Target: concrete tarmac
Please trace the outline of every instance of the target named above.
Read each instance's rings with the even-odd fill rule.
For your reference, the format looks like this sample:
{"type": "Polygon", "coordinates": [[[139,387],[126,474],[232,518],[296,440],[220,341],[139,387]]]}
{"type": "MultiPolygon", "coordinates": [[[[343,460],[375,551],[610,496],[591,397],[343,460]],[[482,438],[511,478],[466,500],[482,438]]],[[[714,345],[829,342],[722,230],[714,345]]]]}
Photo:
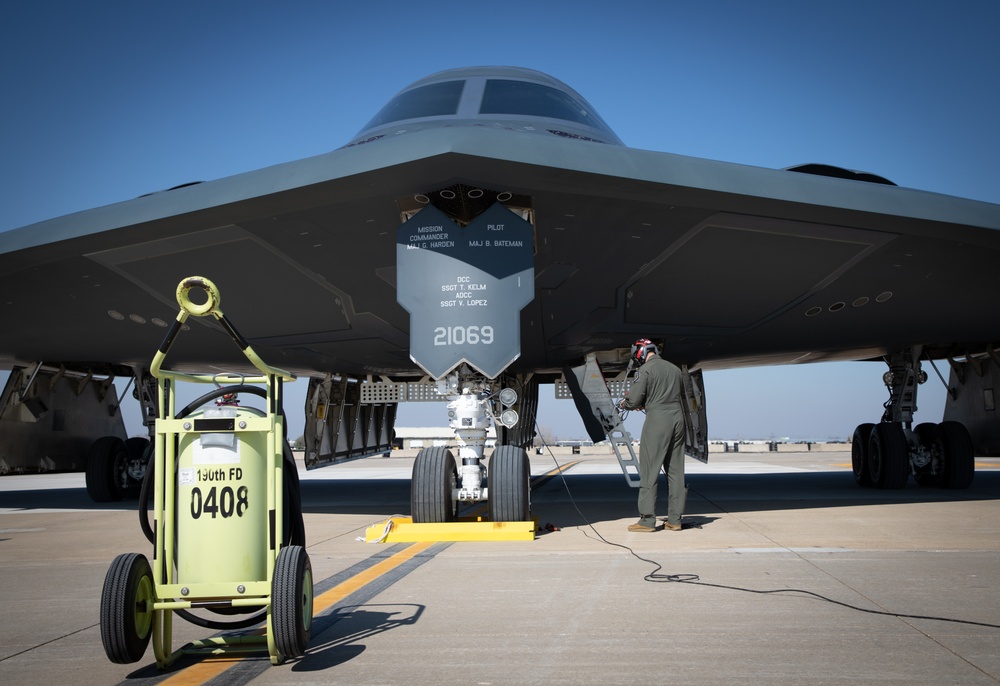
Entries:
{"type": "MultiPolygon", "coordinates": [[[[964,492],[921,488],[911,481],[898,492],[858,488],[851,477],[849,452],[713,453],[710,467],[688,460],[689,503],[682,532],[629,533],[637,497],[605,450],[532,455],[532,508],[541,529],[533,542],[372,544],[356,541],[368,525],[409,511],[410,451],[301,473],[306,527],[318,603],[308,655],[275,668],[265,658],[185,659],[166,672],[157,671],[151,647],[135,665],[112,664],[102,649],[99,621],[100,593],[110,561],[121,552],[152,552],[139,528],[134,501],[101,506],[88,501],[82,473],[0,477],[0,684],[474,684],[1000,684],[1000,460],[978,460],[974,485],[964,492]],[[550,475],[556,461],[566,467],[565,478],[550,475]]],[[[214,632],[175,620],[174,646],[214,632]]]]}

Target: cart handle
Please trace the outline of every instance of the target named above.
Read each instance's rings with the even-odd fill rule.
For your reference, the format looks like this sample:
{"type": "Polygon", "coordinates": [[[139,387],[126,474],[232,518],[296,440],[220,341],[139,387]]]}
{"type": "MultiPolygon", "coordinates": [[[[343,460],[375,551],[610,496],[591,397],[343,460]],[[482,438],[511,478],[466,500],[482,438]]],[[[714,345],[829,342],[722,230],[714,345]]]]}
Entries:
{"type": "Polygon", "coordinates": [[[199,317],[209,315],[222,316],[222,312],[218,309],[221,301],[221,297],[217,288],[214,283],[205,277],[195,276],[183,279],[178,285],[176,292],[176,299],[182,310],[191,315],[199,317]],[[191,291],[196,289],[202,290],[207,296],[206,302],[200,305],[192,301],[189,295],[191,291]]]}
{"type": "Polygon", "coordinates": [[[218,289],[212,281],[202,276],[191,276],[180,281],[176,290],[176,296],[180,309],[152,362],[150,373],[156,378],[163,376],[201,382],[212,382],[217,375],[195,375],[161,370],[161,366],[178,333],[182,330],[183,324],[190,315],[201,317],[211,315],[222,325],[251,363],[266,376],[277,376],[286,381],[295,380],[295,375],[287,371],[267,365],[250,346],[246,340],[234,327],[220,309],[221,297],[218,289]],[[190,297],[191,291],[196,289],[203,291],[207,297],[206,301],[200,304],[193,302],[190,297]]]}

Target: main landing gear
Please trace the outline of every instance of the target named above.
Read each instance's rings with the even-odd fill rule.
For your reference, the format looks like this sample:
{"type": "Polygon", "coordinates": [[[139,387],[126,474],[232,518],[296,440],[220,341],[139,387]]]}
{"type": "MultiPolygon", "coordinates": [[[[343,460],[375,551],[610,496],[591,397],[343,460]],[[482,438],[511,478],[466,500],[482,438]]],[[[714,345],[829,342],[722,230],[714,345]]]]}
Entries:
{"type": "MultiPolygon", "coordinates": [[[[490,521],[526,521],[530,519],[530,468],[528,455],[521,445],[500,445],[492,452],[488,471],[483,462],[488,429],[492,420],[509,429],[521,421],[533,421],[533,417],[519,418],[513,407],[519,400],[518,392],[509,387],[500,389],[497,384],[463,367],[461,371],[437,381],[437,392],[448,399],[449,422],[457,435],[460,469],[451,450],[442,446],[421,449],[414,462],[411,486],[411,515],[414,523],[438,523],[455,521],[460,503],[488,502],[490,521]]],[[[531,410],[533,405],[526,403],[521,406],[531,410]]]]}
{"type": "MultiPolygon", "coordinates": [[[[92,500],[99,503],[120,501],[124,498],[137,498],[154,452],[154,444],[148,438],[137,436],[124,439],[109,434],[93,442],[85,458],[87,491],[92,500]]],[[[133,395],[139,401],[145,424],[151,436],[155,435],[155,421],[157,414],[157,399],[156,380],[146,371],[139,368],[132,368],[136,386],[133,395]]],[[[120,399],[116,406],[120,406],[120,399]]]]}
{"type": "Polygon", "coordinates": [[[882,377],[890,393],[881,422],[877,424],[861,424],[855,429],[852,441],[852,467],[855,480],[859,485],[887,489],[897,489],[905,486],[908,476],[912,474],[918,485],[955,489],[970,487],[974,477],[974,458],[972,441],[965,426],[961,422],[923,423],[911,429],[913,414],[916,410],[917,386],[925,382],[928,376],[920,368],[920,348],[914,350],[894,353],[886,359],[890,370],[882,377]]]}

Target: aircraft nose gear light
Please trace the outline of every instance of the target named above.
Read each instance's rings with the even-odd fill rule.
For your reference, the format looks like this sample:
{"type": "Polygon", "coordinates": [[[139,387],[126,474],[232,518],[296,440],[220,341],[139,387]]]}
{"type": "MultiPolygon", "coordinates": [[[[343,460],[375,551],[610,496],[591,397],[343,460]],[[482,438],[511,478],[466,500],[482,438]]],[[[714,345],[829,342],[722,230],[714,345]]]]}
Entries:
{"type": "Polygon", "coordinates": [[[499,394],[499,400],[504,407],[509,407],[517,402],[517,392],[511,388],[503,388],[499,394]]]}
{"type": "Polygon", "coordinates": [[[313,593],[311,563],[305,549],[298,484],[293,459],[284,437],[283,382],[295,380],[291,373],[266,365],[221,312],[219,289],[205,277],[188,277],[176,288],[180,310],[151,364],[151,375],[157,379],[158,398],[153,468],[147,472],[140,497],[140,522],[155,548],[151,564],[144,554],[129,553],[117,556],[107,573],[101,600],[101,636],[107,655],[115,663],[138,662],[152,639],[157,666],[164,669],[182,654],[212,654],[266,650],[273,665],[304,654],[310,635],[313,593]],[[260,375],[228,374],[189,374],[161,369],[166,355],[188,316],[211,316],[220,322],[260,375]],[[172,651],[172,619],[174,613],[203,627],[228,629],[245,628],[267,621],[265,636],[225,635],[188,644],[176,651],[172,651]],[[216,388],[177,412],[175,385],[182,382],[214,384],[216,388]],[[190,613],[194,607],[226,615],[257,614],[226,623],[214,622],[190,613]],[[264,397],[266,410],[240,406],[239,395],[249,393],[264,397]],[[146,518],[150,489],[154,500],[154,526],[150,527],[146,518]],[[197,303],[191,297],[196,290],[205,294],[205,302],[197,303]]]}

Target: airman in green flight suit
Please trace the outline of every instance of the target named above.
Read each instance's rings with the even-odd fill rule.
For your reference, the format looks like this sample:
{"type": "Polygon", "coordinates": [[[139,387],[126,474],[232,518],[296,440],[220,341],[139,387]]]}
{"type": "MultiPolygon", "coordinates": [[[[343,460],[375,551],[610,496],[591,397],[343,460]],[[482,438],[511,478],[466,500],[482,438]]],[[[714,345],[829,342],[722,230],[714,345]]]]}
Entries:
{"type": "Polygon", "coordinates": [[[619,405],[624,410],[645,409],[646,416],[641,433],[639,462],[640,480],[638,499],[639,521],[629,526],[629,532],[652,532],[657,529],[656,508],[659,471],[665,467],[668,490],[667,515],[663,530],[678,531],[682,529],[681,520],[685,501],[684,464],[685,427],[682,400],[682,378],[680,368],[659,356],[657,347],[646,338],[635,341],[631,350],[632,358],[641,365],[635,380],[619,405]]]}

